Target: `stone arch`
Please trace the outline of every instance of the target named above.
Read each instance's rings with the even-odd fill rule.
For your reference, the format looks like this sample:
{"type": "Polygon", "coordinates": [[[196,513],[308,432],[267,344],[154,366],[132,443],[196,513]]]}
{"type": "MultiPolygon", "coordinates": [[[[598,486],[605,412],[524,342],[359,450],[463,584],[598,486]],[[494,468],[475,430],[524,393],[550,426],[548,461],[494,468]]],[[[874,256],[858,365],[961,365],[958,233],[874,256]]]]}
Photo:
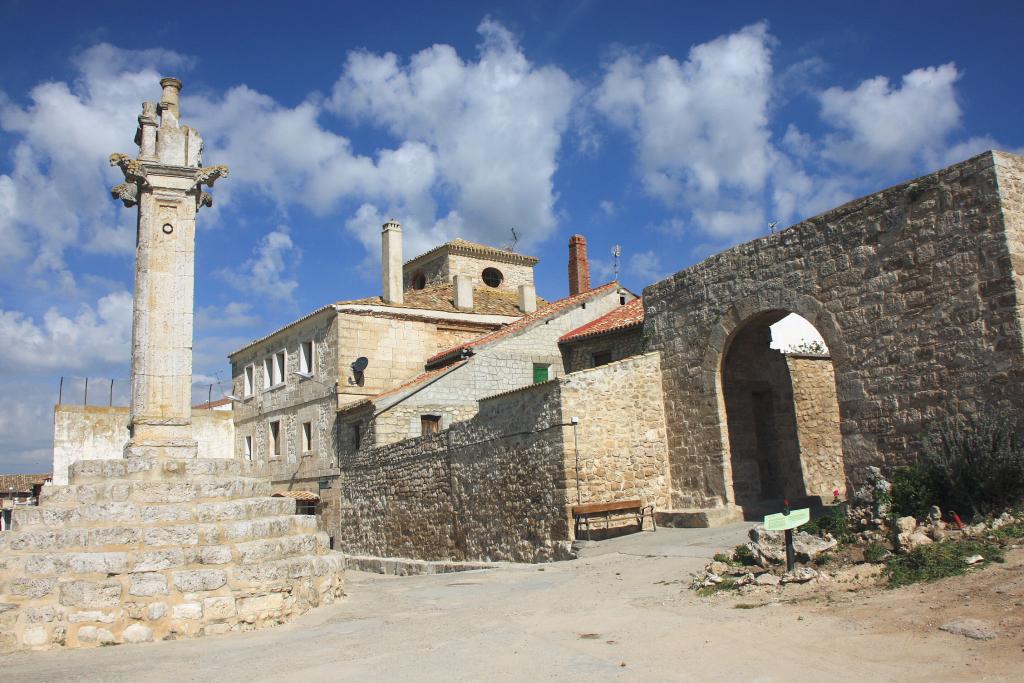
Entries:
{"type": "MultiPolygon", "coordinates": [[[[763,289],[757,293],[734,302],[711,327],[705,345],[701,376],[704,391],[713,401],[720,447],[719,457],[721,478],[715,485],[723,502],[729,505],[749,506],[756,501],[751,493],[740,490],[740,482],[749,480],[749,474],[734,471],[737,453],[743,447],[738,438],[735,444],[730,437],[729,409],[738,410],[735,395],[730,399],[724,380],[728,370],[726,362],[738,363],[729,354],[738,338],[745,344],[753,343],[749,337],[753,330],[764,330],[790,313],[796,313],[812,324],[822,336],[832,355],[832,384],[835,388],[835,414],[839,414],[839,386],[840,368],[846,367],[847,351],[835,317],[814,297],[789,291],[763,289]]],[[[794,389],[791,376],[784,370],[776,378],[775,389],[782,389],[783,400],[788,398],[790,405],[784,405],[772,404],[772,391],[754,392],[753,400],[766,395],[768,411],[772,413],[772,422],[777,418],[785,422],[784,431],[790,442],[774,464],[788,472],[774,490],[770,484],[765,488],[764,471],[753,476],[761,485],[760,496],[775,498],[800,498],[808,495],[825,497],[824,488],[845,487],[842,453],[846,449],[836,423],[833,447],[839,449],[838,467],[824,487],[816,476],[813,487],[809,470],[814,467],[809,461],[811,453],[804,453],[793,401],[794,389]]],[[[736,415],[731,426],[736,429],[736,415]]],[[[753,430],[755,424],[745,425],[753,430]]],[[[767,339],[761,341],[767,347],[767,339]]]]}

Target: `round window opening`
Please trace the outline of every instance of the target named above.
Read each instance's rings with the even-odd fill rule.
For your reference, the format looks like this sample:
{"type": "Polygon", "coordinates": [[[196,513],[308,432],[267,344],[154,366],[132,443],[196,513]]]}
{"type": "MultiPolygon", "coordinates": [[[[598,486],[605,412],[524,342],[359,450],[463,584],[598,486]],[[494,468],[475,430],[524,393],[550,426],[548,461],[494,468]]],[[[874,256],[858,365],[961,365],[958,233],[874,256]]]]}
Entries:
{"type": "Polygon", "coordinates": [[[503,281],[504,277],[501,271],[493,267],[489,267],[483,270],[482,275],[483,282],[488,286],[494,288],[500,286],[503,281]]]}
{"type": "Polygon", "coordinates": [[[416,290],[421,290],[425,288],[426,284],[426,278],[424,274],[420,273],[413,278],[412,284],[412,288],[416,290]]]}

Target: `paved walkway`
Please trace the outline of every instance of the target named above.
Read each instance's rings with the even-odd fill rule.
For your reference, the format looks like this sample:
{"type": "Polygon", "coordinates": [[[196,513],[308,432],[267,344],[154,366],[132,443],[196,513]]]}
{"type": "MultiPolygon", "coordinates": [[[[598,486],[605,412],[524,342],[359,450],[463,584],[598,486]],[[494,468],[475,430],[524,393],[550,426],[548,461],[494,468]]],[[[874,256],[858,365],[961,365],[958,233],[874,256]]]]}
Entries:
{"type": "Polygon", "coordinates": [[[278,629],[193,640],[70,651],[23,653],[0,658],[4,680],[143,681],[334,681],[361,680],[455,681],[534,680],[580,681],[605,680],[921,680],[943,670],[932,652],[920,652],[921,663],[905,669],[906,657],[883,654],[911,650],[904,634],[875,634],[825,612],[800,617],[793,606],[740,611],[720,600],[698,598],[687,588],[690,572],[699,570],[714,551],[742,543],[749,523],[713,530],[664,529],[607,540],[586,548],[577,561],[428,576],[395,577],[349,572],[346,599],[278,629]],[[791,656],[795,644],[800,646],[800,657],[791,656]]]}

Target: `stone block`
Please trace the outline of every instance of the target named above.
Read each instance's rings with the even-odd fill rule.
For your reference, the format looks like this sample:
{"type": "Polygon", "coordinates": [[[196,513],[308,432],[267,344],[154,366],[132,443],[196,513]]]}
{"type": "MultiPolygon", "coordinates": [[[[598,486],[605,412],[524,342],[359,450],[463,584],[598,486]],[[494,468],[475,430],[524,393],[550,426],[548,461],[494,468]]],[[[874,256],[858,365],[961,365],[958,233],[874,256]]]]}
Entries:
{"type": "Polygon", "coordinates": [[[26,620],[30,623],[47,623],[52,622],[57,619],[60,614],[55,606],[43,606],[41,607],[28,607],[24,609],[26,620]]]}
{"type": "Polygon", "coordinates": [[[83,574],[92,573],[117,574],[127,572],[128,556],[123,552],[111,552],[109,553],[73,553],[68,558],[70,567],[73,572],[83,574]]]}
{"type": "Polygon", "coordinates": [[[122,593],[122,586],[117,580],[97,581],[74,580],[60,584],[59,597],[60,604],[67,606],[88,608],[116,606],[120,604],[122,593]]]}
{"type": "Polygon", "coordinates": [[[49,643],[49,634],[47,630],[44,626],[35,626],[26,629],[23,635],[23,642],[25,646],[32,647],[38,647],[49,643]]]}
{"type": "Polygon", "coordinates": [[[162,618],[166,614],[167,606],[165,603],[158,602],[152,603],[147,607],[146,618],[151,621],[156,621],[162,618]]]}
{"type": "Polygon", "coordinates": [[[156,595],[164,595],[168,593],[168,586],[167,579],[163,574],[155,572],[132,573],[130,579],[129,594],[135,596],[146,597],[156,595]]]}
{"type": "Polygon", "coordinates": [[[198,548],[198,555],[197,559],[200,564],[208,564],[213,565],[230,563],[232,559],[231,549],[227,546],[221,545],[203,546],[198,548]]]}
{"type": "Polygon", "coordinates": [[[140,623],[133,623],[124,630],[123,635],[124,642],[129,643],[133,643],[148,642],[153,640],[153,629],[140,623]]]}
{"type": "Polygon", "coordinates": [[[108,645],[117,642],[111,631],[105,628],[88,625],[79,628],[77,632],[78,641],[83,643],[90,644],[94,643],[102,645],[108,645]]]}
{"type": "Polygon", "coordinates": [[[198,544],[198,528],[194,525],[179,525],[181,526],[160,527],[145,529],[143,535],[144,544],[151,546],[189,546],[198,544]]]}
{"type": "Polygon", "coordinates": [[[90,610],[86,611],[74,612],[69,613],[67,618],[68,622],[73,624],[82,623],[97,622],[109,624],[115,622],[119,617],[119,612],[110,612],[95,610],[90,610]]]}
{"type": "Polygon", "coordinates": [[[202,618],[202,604],[191,602],[173,606],[172,611],[172,618],[177,619],[198,619],[202,618]]]}
{"type": "Polygon", "coordinates": [[[209,620],[218,619],[226,619],[236,616],[236,611],[235,598],[228,596],[221,596],[203,599],[203,611],[205,618],[209,620]]]}
{"type": "Polygon", "coordinates": [[[269,612],[275,612],[281,609],[284,601],[284,595],[280,593],[271,593],[265,595],[243,598],[239,598],[236,603],[238,615],[243,617],[256,615],[269,612]]]}
{"type": "Polygon", "coordinates": [[[39,578],[20,578],[12,581],[8,584],[7,592],[11,595],[21,597],[36,599],[48,595],[53,591],[57,584],[57,580],[49,578],[45,579],[39,578]]]}
{"type": "Polygon", "coordinates": [[[172,580],[175,588],[182,592],[188,593],[215,590],[226,584],[227,578],[224,570],[198,570],[176,571],[172,573],[172,580]]]}
{"type": "Polygon", "coordinates": [[[183,566],[185,563],[185,553],[180,549],[170,549],[151,551],[141,553],[136,556],[136,560],[133,568],[135,572],[143,572],[156,571],[183,566]]]}

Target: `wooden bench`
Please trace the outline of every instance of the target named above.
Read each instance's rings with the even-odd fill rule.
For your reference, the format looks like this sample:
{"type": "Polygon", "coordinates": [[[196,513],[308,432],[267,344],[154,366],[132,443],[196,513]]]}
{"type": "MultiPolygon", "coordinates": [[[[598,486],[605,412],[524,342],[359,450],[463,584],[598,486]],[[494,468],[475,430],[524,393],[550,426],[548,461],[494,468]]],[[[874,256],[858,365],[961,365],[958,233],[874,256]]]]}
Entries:
{"type": "Polygon", "coordinates": [[[645,519],[649,516],[652,524],[652,530],[657,531],[654,516],[654,505],[644,505],[640,499],[622,501],[612,502],[579,504],[572,507],[572,512],[574,519],[574,534],[577,539],[581,529],[586,527],[587,541],[591,540],[591,517],[595,515],[603,515],[605,520],[605,530],[609,528],[609,518],[613,515],[619,515],[628,513],[634,515],[641,531],[643,531],[645,519]]]}

